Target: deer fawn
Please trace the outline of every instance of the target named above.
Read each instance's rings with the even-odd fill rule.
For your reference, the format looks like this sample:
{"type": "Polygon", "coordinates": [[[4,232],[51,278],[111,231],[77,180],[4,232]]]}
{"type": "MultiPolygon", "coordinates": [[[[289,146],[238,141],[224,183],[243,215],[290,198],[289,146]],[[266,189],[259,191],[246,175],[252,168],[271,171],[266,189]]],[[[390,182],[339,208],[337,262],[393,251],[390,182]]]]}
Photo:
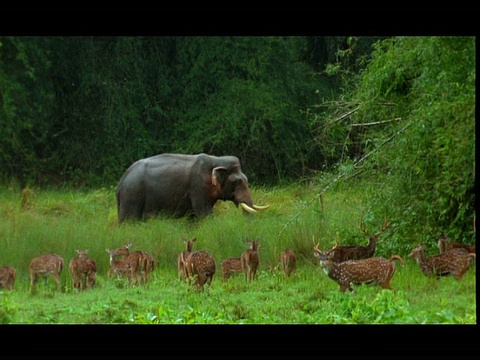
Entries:
{"type": "Polygon", "coordinates": [[[367,245],[368,246],[346,245],[339,246],[338,237],[335,244],[331,249],[327,250],[330,259],[334,262],[341,262],[349,260],[355,260],[368,258],[372,257],[375,253],[376,243],[380,234],[387,230],[391,224],[385,217],[383,224],[381,228],[377,233],[371,234],[368,232],[364,223],[364,215],[362,215],[360,227],[365,236],[369,237],[369,241],[367,245]]]}
{"type": "Polygon", "coordinates": [[[223,261],[222,261],[221,265],[223,278],[225,280],[229,279],[232,273],[243,272],[242,267],[241,258],[235,258],[231,257],[233,258],[228,258],[223,261]]]}
{"type": "Polygon", "coordinates": [[[134,285],[137,281],[136,275],[137,269],[132,269],[131,264],[123,259],[117,259],[118,255],[116,254],[116,250],[106,249],[106,251],[109,255],[110,259],[109,261],[110,265],[107,275],[110,277],[112,277],[114,273],[119,278],[125,276],[127,276],[129,287],[131,283],[132,272],[135,276],[134,285]]]}
{"type": "Polygon", "coordinates": [[[177,262],[178,276],[180,281],[184,280],[186,279],[185,262],[186,261],[184,261],[193,250],[193,246],[196,241],[196,237],[190,240],[186,240],[188,239],[184,238],[184,243],[186,247],[186,250],[185,250],[179,254],[177,258],[177,262]]]}
{"type": "Polygon", "coordinates": [[[32,259],[29,266],[31,291],[34,292],[37,288],[37,284],[39,277],[44,277],[44,282],[46,285],[47,276],[50,275],[54,279],[57,284],[57,290],[61,290],[61,281],[60,274],[64,267],[64,259],[60,256],[56,254],[52,253],[41,255],[32,259]]]}
{"type": "Polygon", "coordinates": [[[256,277],[256,273],[259,265],[259,256],[258,252],[259,244],[258,240],[251,240],[247,239],[248,249],[243,252],[240,257],[241,261],[242,270],[244,274],[246,282],[252,282],[256,277]]]}
{"type": "Polygon", "coordinates": [[[153,271],[155,266],[155,262],[153,256],[147,252],[139,250],[135,251],[131,253],[130,250],[132,243],[130,243],[115,250],[115,256],[124,256],[123,260],[131,264],[131,270],[136,269],[132,274],[134,278],[134,283],[138,284],[136,276],[137,272],[140,272],[141,278],[144,284],[148,282],[148,275],[153,271]]]}
{"type": "Polygon", "coordinates": [[[476,250],[475,245],[470,245],[462,243],[456,242],[448,242],[447,238],[445,235],[441,235],[438,242],[438,247],[441,253],[455,249],[461,249],[465,250],[466,253],[476,253],[476,250]]]}
{"type": "Polygon", "coordinates": [[[214,275],[216,271],[216,265],[214,259],[210,253],[206,251],[193,251],[185,257],[184,253],[181,253],[182,261],[184,262],[186,279],[191,283],[193,282],[195,285],[197,290],[204,291],[204,286],[206,283],[209,287],[211,285],[214,275]]]}
{"type": "Polygon", "coordinates": [[[2,266],[4,267],[0,267],[0,288],[5,288],[9,290],[13,290],[14,289],[14,285],[16,278],[16,269],[10,266],[2,266]]]}
{"type": "Polygon", "coordinates": [[[394,255],[389,259],[381,257],[374,257],[363,259],[346,261],[338,263],[332,261],[327,252],[323,252],[319,249],[318,244],[314,246],[314,256],[320,261],[320,265],[328,276],[330,278],[339,284],[341,293],[347,290],[353,291],[352,285],[367,284],[377,284],[385,289],[393,290],[390,284],[390,282],[396,270],[393,260],[398,260],[403,265],[405,264],[403,259],[398,255],[394,255]]]}
{"type": "Polygon", "coordinates": [[[476,257],[475,253],[469,253],[461,251],[455,251],[451,250],[435,256],[427,257],[425,255],[425,246],[421,245],[417,245],[410,253],[408,257],[415,260],[419,265],[423,273],[427,276],[433,276],[437,277],[453,275],[456,280],[461,280],[469,267],[469,259],[476,257]]]}
{"type": "Polygon", "coordinates": [[[154,270],[156,266],[156,263],[154,257],[150,253],[143,251],[141,252],[146,259],[146,274],[147,274],[146,278],[148,281],[148,275],[153,273],[154,270]]]}
{"type": "Polygon", "coordinates": [[[92,288],[96,283],[96,278],[97,266],[95,261],[87,256],[89,250],[80,250],[76,249],[77,257],[72,258],[69,264],[69,270],[73,285],[73,289],[77,289],[82,290],[86,288],[92,288]]]}
{"type": "Polygon", "coordinates": [[[285,275],[285,276],[289,277],[296,269],[296,256],[294,252],[291,249],[287,248],[280,254],[280,258],[282,266],[282,269],[285,275]]]}
{"type": "Polygon", "coordinates": [[[130,281],[133,276],[133,285],[138,285],[138,280],[137,275],[139,271],[144,284],[148,282],[148,274],[153,271],[155,264],[153,257],[145,251],[137,251],[130,253],[131,242],[114,250],[107,249],[107,251],[110,255],[110,263],[111,267],[109,271],[109,275],[116,272],[117,276],[127,275],[130,285],[130,281]],[[123,256],[123,259],[118,259],[119,256],[123,256]]]}

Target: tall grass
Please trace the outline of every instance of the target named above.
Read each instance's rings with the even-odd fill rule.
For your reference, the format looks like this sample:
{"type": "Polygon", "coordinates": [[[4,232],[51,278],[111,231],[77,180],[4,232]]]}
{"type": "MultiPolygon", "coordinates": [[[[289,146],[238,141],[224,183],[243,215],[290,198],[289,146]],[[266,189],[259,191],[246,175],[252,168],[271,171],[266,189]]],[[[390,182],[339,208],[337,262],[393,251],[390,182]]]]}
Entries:
{"type": "MultiPolygon", "coordinates": [[[[314,196],[321,188],[321,184],[305,184],[271,188],[251,188],[256,204],[270,204],[272,208],[254,215],[245,215],[230,202],[217,202],[212,216],[199,221],[181,219],[159,218],[119,225],[117,221],[114,188],[106,188],[90,191],[68,190],[32,190],[29,209],[21,209],[21,191],[14,187],[0,188],[0,265],[9,265],[17,268],[17,281],[13,292],[0,290],[0,322],[8,323],[312,323],[476,323],[476,298],[475,265],[459,283],[452,278],[436,279],[425,278],[416,263],[406,259],[406,253],[399,253],[408,263],[404,268],[399,265],[391,284],[397,291],[382,290],[379,286],[358,286],[354,294],[340,293],[337,284],[328,278],[317,265],[312,253],[312,240],[319,241],[321,249],[331,247],[338,236],[342,244],[366,244],[367,240],[360,230],[360,220],[363,214],[368,228],[374,231],[381,226],[383,216],[363,207],[364,202],[375,190],[366,186],[339,186],[324,195],[321,201],[314,196]],[[28,266],[32,257],[52,251],[64,257],[67,264],[75,254],[75,249],[89,249],[89,256],[96,260],[98,267],[98,287],[81,293],[73,291],[67,268],[61,275],[64,292],[56,293],[54,282],[40,283],[38,294],[30,294],[28,266]],[[106,248],[114,248],[131,242],[134,250],[148,251],[156,258],[157,266],[148,285],[128,288],[125,281],[106,278],[109,259],[106,248]],[[218,266],[212,286],[203,293],[196,293],[177,278],[176,257],[184,248],[183,239],[197,237],[194,249],[211,251],[218,266]],[[245,248],[247,238],[259,239],[260,267],[257,281],[248,284],[240,273],[225,283],[221,277],[220,262],[227,257],[238,257],[245,248]],[[298,256],[297,271],[291,278],[285,278],[278,268],[278,255],[287,247],[292,248],[298,256]]],[[[379,241],[376,255],[391,257],[393,247],[386,232],[379,241]]]]}

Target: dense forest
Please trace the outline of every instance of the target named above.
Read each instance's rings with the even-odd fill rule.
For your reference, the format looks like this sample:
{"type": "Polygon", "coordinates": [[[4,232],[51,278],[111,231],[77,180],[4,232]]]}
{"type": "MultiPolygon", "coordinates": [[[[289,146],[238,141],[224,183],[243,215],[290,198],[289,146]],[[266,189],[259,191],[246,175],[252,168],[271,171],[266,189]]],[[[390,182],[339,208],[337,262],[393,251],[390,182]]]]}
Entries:
{"type": "Polygon", "coordinates": [[[372,202],[377,206],[391,207],[389,212],[402,220],[405,231],[422,227],[424,231],[447,229],[457,235],[472,234],[475,191],[475,37],[374,37],[252,36],[76,37],[0,37],[0,158],[1,178],[4,183],[14,181],[21,186],[64,186],[92,188],[115,184],[128,166],[137,159],[165,152],[196,153],[203,152],[215,155],[237,155],[251,183],[271,184],[317,178],[327,173],[374,179],[382,189],[372,202]]]}
{"type": "Polygon", "coordinates": [[[8,37],[0,39],[1,140],[2,175],[15,178],[25,184],[54,185],[72,184],[95,186],[116,182],[128,165],[140,158],[164,152],[227,154],[238,156],[252,180],[270,181],[307,175],[311,171],[336,163],[339,158],[333,150],[327,153],[314,142],[310,112],[340,90],[341,79],[337,72],[326,72],[327,66],[343,65],[348,71],[359,71],[361,59],[371,54],[371,45],[377,38],[313,37],[146,37],[8,37]]]}

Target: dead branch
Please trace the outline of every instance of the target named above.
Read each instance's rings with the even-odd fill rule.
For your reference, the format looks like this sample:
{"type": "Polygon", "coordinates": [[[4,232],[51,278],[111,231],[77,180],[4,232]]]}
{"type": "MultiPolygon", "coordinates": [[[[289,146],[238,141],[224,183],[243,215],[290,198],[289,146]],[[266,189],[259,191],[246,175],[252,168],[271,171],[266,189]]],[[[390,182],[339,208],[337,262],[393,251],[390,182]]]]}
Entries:
{"type": "Polygon", "coordinates": [[[403,119],[401,118],[393,118],[395,119],[384,120],[367,123],[365,123],[351,124],[350,126],[354,127],[365,126],[369,126],[382,124],[396,121],[400,121],[403,119]]]}

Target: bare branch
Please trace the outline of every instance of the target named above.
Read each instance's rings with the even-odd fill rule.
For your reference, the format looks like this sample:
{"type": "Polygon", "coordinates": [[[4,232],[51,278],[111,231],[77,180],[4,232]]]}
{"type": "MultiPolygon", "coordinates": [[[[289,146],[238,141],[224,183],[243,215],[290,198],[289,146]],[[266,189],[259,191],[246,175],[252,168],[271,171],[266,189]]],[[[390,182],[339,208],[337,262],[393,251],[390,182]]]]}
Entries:
{"type": "Polygon", "coordinates": [[[363,123],[353,124],[349,125],[353,127],[365,126],[369,126],[382,124],[396,121],[400,121],[403,119],[401,118],[395,118],[393,119],[385,120],[373,122],[367,123],[363,123]]]}
{"type": "Polygon", "coordinates": [[[360,105],[359,107],[357,107],[352,110],[348,111],[348,112],[343,114],[337,118],[331,121],[333,123],[340,121],[344,119],[360,109],[360,105]]]}

